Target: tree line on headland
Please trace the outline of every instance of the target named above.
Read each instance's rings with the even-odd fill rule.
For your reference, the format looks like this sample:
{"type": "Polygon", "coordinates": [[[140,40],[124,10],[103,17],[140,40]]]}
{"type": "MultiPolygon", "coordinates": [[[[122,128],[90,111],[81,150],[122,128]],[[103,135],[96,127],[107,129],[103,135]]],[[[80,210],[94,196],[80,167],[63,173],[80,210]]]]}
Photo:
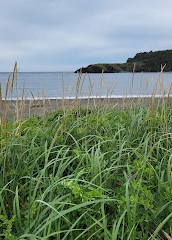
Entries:
{"type": "Polygon", "coordinates": [[[124,63],[106,63],[92,64],[84,68],[84,67],[81,68],[75,71],[76,74],[78,71],[82,71],[84,73],[102,73],[102,71],[105,73],[115,73],[128,72],[132,72],[134,67],[135,72],[157,72],[161,71],[161,67],[163,66],[164,68],[164,72],[171,72],[172,70],[172,50],[166,50],[162,51],[154,51],[137,53],[133,58],[128,58],[128,60],[124,63]]]}

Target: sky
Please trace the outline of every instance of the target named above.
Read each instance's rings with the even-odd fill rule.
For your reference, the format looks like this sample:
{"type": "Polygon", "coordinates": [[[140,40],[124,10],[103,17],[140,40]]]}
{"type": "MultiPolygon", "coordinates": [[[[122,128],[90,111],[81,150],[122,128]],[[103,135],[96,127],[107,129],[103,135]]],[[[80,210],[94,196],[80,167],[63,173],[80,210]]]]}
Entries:
{"type": "Polygon", "coordinates": [[[12,71],[16,60],[18,63],[19,71],[24,72],[35,71],[70,71],[72,72],[79,68],[95,63],[119,63],[126,62],[127,58],[132,57],[139,52],[163,50],[172,49],[172,13],[171,15],[172,4],[172,0],[79,0],[0,0],[0,72],[12,71]]]}

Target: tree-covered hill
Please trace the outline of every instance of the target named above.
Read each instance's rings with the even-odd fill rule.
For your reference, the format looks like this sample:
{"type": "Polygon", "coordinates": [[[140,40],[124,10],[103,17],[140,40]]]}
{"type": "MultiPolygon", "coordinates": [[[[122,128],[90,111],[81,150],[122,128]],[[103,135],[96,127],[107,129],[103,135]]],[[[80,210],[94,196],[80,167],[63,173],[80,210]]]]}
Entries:
{"type": "Polygon", "coordinates": [[[152,52],[154,51],[138,53],[132,58],[128,58],[128,60],[124,63],[118,64],[120,63],[108,63],[94,64],[90,65],[85,68],[81,68],[75,71],[76,72],[81,71],[81,69],[83,73],[101,73],[102,71],[105,73],[112,73],[127,72],[131,72],[133,71],[134,63],[135,65],[135,72],[157,72],[161,71],[161,66],[165,66],[164,68],[164,72],[171,72],[172,70],[172,50],[166,50],[162,51],[158,51],[152,52]]]}

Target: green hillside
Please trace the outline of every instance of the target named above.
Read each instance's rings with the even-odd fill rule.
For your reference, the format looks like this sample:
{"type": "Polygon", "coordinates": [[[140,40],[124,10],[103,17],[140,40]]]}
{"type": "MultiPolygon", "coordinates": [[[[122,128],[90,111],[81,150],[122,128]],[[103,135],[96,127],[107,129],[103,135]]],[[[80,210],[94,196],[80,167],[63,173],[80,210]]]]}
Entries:
{"type": "Polygon", "coordinates": [[[131,72],[133,71],[134,63],[135,65],[135,72],[157,72],[161,71],[161,66],[165,66],[164,71],[165,72],[171,72],[172,70],[172,50],[166,50],[162,51],[158,51],[152,52],[153,51],[148,52],[138,53],[132,58],[128,58],[128,60],[124,63],[119,64],[117,63],[108,63],[94,64],[90,65],[85,68],[81,68],[75,71],[76,72],[81,71],[84,73],[101,73],[102,71],[105,73],[114,73],[127,72],[131,72]]]}

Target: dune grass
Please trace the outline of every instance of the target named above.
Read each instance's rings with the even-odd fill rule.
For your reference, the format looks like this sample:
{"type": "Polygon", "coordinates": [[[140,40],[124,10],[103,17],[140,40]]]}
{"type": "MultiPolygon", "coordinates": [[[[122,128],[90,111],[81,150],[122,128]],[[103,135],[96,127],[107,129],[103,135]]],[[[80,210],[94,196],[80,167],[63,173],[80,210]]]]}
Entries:
{"type": "Polygon", "coordinates": [[[172,134],[171,99],[162,100],[161,105],[154,105],[153,97],[150,105],[138,105],[119,110],[105,107],[91,109],[82,109],[78,103],[73,109],[62,109],[48,115],[36,116],[27,119],[11,120],[4,116],[1,120],[0,187],[0,239],[55,239],[59,240],[72,239],[104,239],[109,240],[146,239],[171,239],[172,233],[172,174],[171,170],[172,164],[172,134]]]}

